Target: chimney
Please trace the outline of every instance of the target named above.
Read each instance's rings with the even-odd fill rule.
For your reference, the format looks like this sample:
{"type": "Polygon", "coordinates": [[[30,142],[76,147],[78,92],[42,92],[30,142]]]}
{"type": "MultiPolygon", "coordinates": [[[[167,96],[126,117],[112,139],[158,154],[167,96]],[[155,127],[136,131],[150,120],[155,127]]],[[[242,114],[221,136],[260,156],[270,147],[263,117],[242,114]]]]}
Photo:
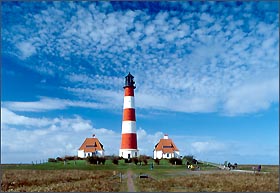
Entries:
{"type": "Polygon", "coordinates": [[[166,134],[164,134],[164,139],[168,139],[168,135],[166,134]]]}

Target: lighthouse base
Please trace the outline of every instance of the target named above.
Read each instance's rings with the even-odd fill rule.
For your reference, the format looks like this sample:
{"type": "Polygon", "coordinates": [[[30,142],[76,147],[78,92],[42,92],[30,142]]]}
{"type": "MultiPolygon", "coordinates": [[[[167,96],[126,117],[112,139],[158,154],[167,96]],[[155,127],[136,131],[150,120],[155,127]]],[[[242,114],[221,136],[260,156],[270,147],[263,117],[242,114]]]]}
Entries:
{"type": "Polygon", "coordinates": [[[129,159],[134,157],[138,157],[139,155],[139,150],[135,149],[120,149],[119,152],[119,157],[124,157],[122,158],[129,159]]]}

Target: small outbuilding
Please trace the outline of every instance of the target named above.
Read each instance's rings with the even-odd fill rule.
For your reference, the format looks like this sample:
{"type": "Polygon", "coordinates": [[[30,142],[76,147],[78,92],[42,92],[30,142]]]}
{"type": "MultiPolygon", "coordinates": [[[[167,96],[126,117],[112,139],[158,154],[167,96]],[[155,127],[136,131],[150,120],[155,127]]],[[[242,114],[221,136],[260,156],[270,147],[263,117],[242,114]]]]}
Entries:
{"type": "Polygon", "coordinates": [[[175,158],[180,158],[179,151],[175,144],[172,140],[168,138],[168,134],[167,136],[165,133],[164,138],[160,139],[160,141],[155,145],[154,154],[154,159],[159,158],[157,159],[168,158],[166,159],[175,158]]]}
{"type": "Polygon", "coordinates": [[[81,146],[78,151],[78,157],[83,158],[85,158],[89,156],[97,156],[99,157],[104,156],[104,151],[103,146],[98,139],[93,136],[92,138],[86,138],[82,145],[81,146]]]}

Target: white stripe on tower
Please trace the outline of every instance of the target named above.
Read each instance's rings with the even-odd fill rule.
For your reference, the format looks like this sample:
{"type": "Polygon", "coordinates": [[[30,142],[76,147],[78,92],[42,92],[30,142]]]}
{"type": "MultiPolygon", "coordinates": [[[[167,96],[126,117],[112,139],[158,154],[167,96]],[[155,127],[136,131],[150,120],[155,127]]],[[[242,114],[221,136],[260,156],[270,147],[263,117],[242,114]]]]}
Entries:
{"type": "Polygon", "coordinates": [[[134,97],[135,96],[124,96],[124,102],[123,109],[129,108],[133,108],[134,109],[135,108],[134,97]]]}
{"type": "Polygon", "coordinates": [[[122,133],[136,133],[136,122],[134,121],[123,121],[122,124],[122,133]]]}

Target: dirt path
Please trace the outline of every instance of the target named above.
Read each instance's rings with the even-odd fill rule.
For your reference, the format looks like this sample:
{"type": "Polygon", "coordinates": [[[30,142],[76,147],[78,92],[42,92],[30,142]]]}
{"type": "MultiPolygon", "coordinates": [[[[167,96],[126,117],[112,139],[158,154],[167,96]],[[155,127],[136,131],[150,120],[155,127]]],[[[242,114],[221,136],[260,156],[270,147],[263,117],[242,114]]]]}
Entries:
{"type": "Polygon", "coordinates": [[[132,177],[132,173],[131,170],[128,170],[127,173],[127,182],[128,192],[136,192],[132,177]]]}

